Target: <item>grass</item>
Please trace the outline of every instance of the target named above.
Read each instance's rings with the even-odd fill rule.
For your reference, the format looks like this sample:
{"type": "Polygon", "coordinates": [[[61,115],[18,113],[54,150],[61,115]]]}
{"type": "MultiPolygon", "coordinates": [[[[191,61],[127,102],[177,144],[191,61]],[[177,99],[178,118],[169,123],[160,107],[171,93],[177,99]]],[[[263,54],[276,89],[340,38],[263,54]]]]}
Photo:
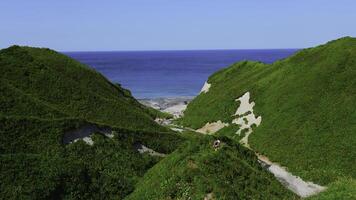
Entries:
{"type": "Polygon", "coordinates": [[[155,199],[167,200],[174,199],[203,199],[208,194],[212,194],[215,199],[288,199],[298,199],[295,195],[282,186],[274,177],[261,167],[253,153],[230,139],[222,137],[217,138],[210,136],[193,137],[179,148],[148,171],[145,175],[142,181],[138,183],[134,192],[127,197],[126,200],[155,199]],[[222,142],[220,147],[216,151],[213,147],[213,141],[219,138],[222,142]]]}
{"type": "Polygon", "coordinates": [[[0,69],[1,91],[6,95],[2,95],[0,99],[0,108],[1,114],[8,116],[23,116],[34,116],[42,118],[56,118],[67,117],[78,118],[97,123],[104,123],[111,126],[133,129],[141,129],[155,131],[166,131],[168,130],[158,125],[152,120],[156,117],[167,117],[167,115],[141,105],[138,101],[133,98],[128,90],[124,89],[118,84],[114,84],[109,81],[103,76],[92,69],[64,55],[48,49],[44,49],[25,47],[14,46],[0,51],[0,69]]]}
{"type": "Polygon", "coordinates": [[[139,153],[134,147],[137,143],[145,145],[159,152],[168,154],[175,150],[185,139],[166,128],[155,123],[153,119],[157,117],[170,117],[168,115],[144,106],[132,97],[130,91],[123,88],[118,84],[113,84],[100,74],[86,66],[72,59],[54,51],[47,49],[14,46],[0,51],[0,164],[0,196],[4,199],[122,199],[133,191],[135,186],[145,173],[149,169],[158,162],[161,158],[139,153]],[[115,132],[113,140],[100,134],[93,134],[94,145],[90,146],[81,141],[66,145],[61,142],[65,132],[93,123],[97,126],[111,127],[115,132]]]}
{"type": "Polygon", "coordinates": [[[328,184],[337,180],[341,177],[349,177],[356,178],[355,162],[356,158],[356,111],[354,102],[356,102],[356,39],[347,37],[313,48],[302,50],[287,59],[281,60],[269,65],[257,62],[247,61],[237,63],[228,68],[219,71],[211,76],[208,81],[211,85],[209,92],[201,94],[189,104],[184,116],[180,123],[187,127],[199,128],[208,122],[220,120],[230,123],[238,106],[235,100],[249,90],[251,98],[256,104],[253,110],[257,116],[262,116],[262,124],[256,128],[249,138],[249,142],[252,148],[285,166],[293,173],[298,175],[307,180],[311,180],[320,184],[328,184]]]}
{"type": "Polygon", "coordinates": [[[114,128],[115,134],[113,140],[100,134],[93,135],[94,145],[90,146],[81,141],[66,145],[62,144],[63,134],[68,130],[85,125],[88,122],[72,119],[46,120],[35,118],[1,117],[0,122],[0,164],[0,191],[2,198],[9,199],[15,198],[24,199],[49,199],[53,198],[60,199],[122,199],[134,190],[135,185],[150,167],[158,162],[161,158],[138,153],[133,147],[137,143],[143,144],[160,152],[171,153],[185,140],[173,133],[146,132],[114,128]]]}
{"type": "MultiPolygon", "coordinates": [[[[139,104],[129,92],[118,84],[114,84],[92,69],[68,57],[48,49],[14,46],[0,51],[0,164],[0,196],[5,199],[201,199],[210,193],[216,199],[299,199],[285,188],[259,164],[254,153],[235,142],[244,136],[234,135],[238,127],[231,125],[222,129],[214,136],[197,135],[188,131],[176,134],[152,121],[157,117],[171,117],[139,104]],[[67,131],[89,124],[112,128],[115,132],[114,138],[108,138],[98,133],[93,134],[94,145],[90,146],[81,141],[66,145],[62,143],[63,136],[67,131]],[[169,156],[162,158],[138,153],[133,147],[139,143],[169,156]],[[216,138],[223,142],[217,151],[211,146],[216,138]]],[[[208,79],[212,85],[208,93],[202,94],[190,103],[184,117],[179,123],[194,128],[199,128],[206,123],[220,120],[231,123],[238,105],[234,100],[250,90],[252,99],[256,102],[255,115],[262,115],[262,123],[250,137],[252,147],[284,165],[288,166],[290,171],[310,180],[330,184],[329,190],[321,194],[319,198],[352,197],[355,174],[354,166],[356,139],[352,134],[356,129],[353,125],[356,114],[354,107],[355,97],[355,39],[345,38],[314,49],[304,50],[289,58],[271,65],[255,62],[242,62],[220,71],[208,79]]]]}
{"type": "Polygon", "coordinates": [[[308,198],[308,200],[352,200],[356,199],[356,182],[354,179],[346,178],[337,181],[329,185],[329,188],[325,191],[321,193],[318,195],[308,198]]]}

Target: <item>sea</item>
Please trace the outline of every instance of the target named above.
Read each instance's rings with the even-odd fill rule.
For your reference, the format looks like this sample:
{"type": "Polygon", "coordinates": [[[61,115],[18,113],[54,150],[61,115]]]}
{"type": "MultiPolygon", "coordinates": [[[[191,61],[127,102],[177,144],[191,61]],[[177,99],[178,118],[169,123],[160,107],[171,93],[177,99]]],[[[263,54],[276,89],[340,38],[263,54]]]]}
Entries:
{"type": "Polygon", "coordinates": [[[299,50],[295,49],[261,49],[259,50],[190,50],[168,51],[118,51],[96,52],[65,52],[63,53],[93,68],[101,73],[113,82],[118,83],[132,92],[133,96],[139,99],[168,98],[183,97],[194,97],[199,93],[204,83],[213,73],[234,63],[244,60],[260,61],[266,63],[271,63],[277,60],[285,58],[299,50]]]}

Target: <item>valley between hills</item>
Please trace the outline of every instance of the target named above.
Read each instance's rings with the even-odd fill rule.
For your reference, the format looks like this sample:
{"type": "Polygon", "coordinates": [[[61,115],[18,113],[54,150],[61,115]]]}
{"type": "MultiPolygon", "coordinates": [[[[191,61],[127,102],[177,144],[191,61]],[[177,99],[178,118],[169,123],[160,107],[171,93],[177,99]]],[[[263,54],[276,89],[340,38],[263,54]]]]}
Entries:
{"type": "Polygon", "coordinates": [[[199,95],[193,98],[155,99],[135,99],[129,90],[111,81],[93,69],[71,58],[50,49],[15,46],[0,50],[0,163],[0,196],[4,199],[108,199],[147,200],[200,199],[209,200],[252,199],[306,199],[311,200],[356,199],[356,38],[345,37],[311,48],[301,50],[289,57],[270,64],[253,61],[238,62],[211,75],[204,85],[199,95]]]}

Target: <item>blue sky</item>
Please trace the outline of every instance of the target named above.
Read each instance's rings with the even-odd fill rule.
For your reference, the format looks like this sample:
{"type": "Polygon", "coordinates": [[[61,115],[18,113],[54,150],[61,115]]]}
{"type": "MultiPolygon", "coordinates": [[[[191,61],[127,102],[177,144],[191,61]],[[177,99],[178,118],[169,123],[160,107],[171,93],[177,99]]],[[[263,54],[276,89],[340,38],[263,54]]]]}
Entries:
{"type": "Polygon", "coordinates": [[[0,0],[0,49],[13,44],[46,47],[62,51],[73,51],[84,50],[88,51],[103,50],[150,50],[203,49],[239,49],[294,48],[310,47],[343,36],[356,36],[356,0],[300,0],[296,1],[288,0],[132,0],[105,0],[101,1],[79,0],[0,0]]]}

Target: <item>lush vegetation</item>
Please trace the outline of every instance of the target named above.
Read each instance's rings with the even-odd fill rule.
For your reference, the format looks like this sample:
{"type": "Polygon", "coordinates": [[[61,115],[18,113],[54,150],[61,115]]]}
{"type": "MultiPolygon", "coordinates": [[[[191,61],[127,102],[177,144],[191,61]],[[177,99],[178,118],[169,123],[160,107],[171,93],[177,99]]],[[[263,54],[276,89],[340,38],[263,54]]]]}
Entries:
{"type": "Polygon", "coordinates": [[[46,199],[50,198],[65,199],[121,199],[134,190],[135,185],[148,169],[162,158],[139,153],[132,147],[137,143],[143,144],[165,153],[170,153],[184,140],[172,133],[155,133],[114,129],[115,133],[114,138],[108,138],[101,134],[93,134],[94,145],[90,146],[81,141],[66,145],[62,144],[62,135],[67,130],[84,125],[86,122],[82,121],[65,119],[57,120],[47,120],[32,118],[2,117],[0,121],[0,133],[1,137],[0,144],[0,185],[1,197],[5,199],[46,199]]]}
{"type": "Polygon", "coordinates": [[[139,103],[133,98],[128,90],[124,89],[117,84],[113,84],[100,74],[86,66],[64,55],[48,49],[31,48],[27,47],[14,46],[0,51],[0,77],[1,83],[0,90],[2,93],[0,100],[0,113],[7,116],[33,116],[43,118],[57,118],[66,117],[79,118],[98,123],[103,123],[113,126],[123,128],[165,131],[168,130],[156,124],[152,119],[158,116],[167,117],[159,112],[144,106],[139,103]]]}
{"type": "Polygon", "coordinates": [[[140,199],[144,200],[149,199],[158,199],[162,200],[177,199],[203,199],[209,195],[215,199],[224,199],[228,200],[233,199],[296,199],[296,196],[291,192],[285,189],[272,175],[262,168],[253,152],[243,147],[232,140],[223,137],[217,138],[210,136],[192,138],[168,157],[163,160],[156,165],[145,175],[143,180],[139,182],[136,189],[127,199],[133,200],[140,199]],[[218,148],[214,148],[213,144],[219,138],[222,142],[218,148]]]}
{"type": "MultiPolygon", "coordinates": [[[[230,124],[239,104],[234,100],[248,91],[251,93],[251,101],[255,102],[254,113],[263,118],[260,126],[256,128],[249,138],[249,143],[254,150],[266,155],[272,160],[280,163],[284,166],[288,166],[289,170],[307,180],[311,180],[320,184],[328,184],[338,180],[343,177],[356,179],[356,173],[355,163],[356,157],[356,70],[356,39],[348,37],[339,39],[317,47],[303,50],[288,58],[269,65],[258,62],[245,61],[237,63],[212,75],[207,82],[211,84],[209,92],[201,94],[189,104],[184,117],[180,122],[187,127],[200,128],[206,123],[221,120],[230,124]]],[[[221,133],[228,135],[236,137],[232,131],[226,128],[221,133]]]]}
{"type": "Polygon", "coordinates": [[[325,191],[317,195],[308,198],[308,200],[352,200],[356,199],[356,181],[353,179],[341,179],[329,185],[329,188],[325,191]]]}
{"type": "MultiPolygon", "coordinates": [[[[234,134],[239,127],[234,125],[223,128],[214,137],[185,132],[178,135],[154,122],[153,118],[170,116],[144,106],[137,102],[126,89],[109,81],[97,72],[70,58],[51,50],[14,46],[0,51],[0,164],[0,197],[6,199],[202,199],[206,197],[216,199],[298,199],[259,164],[255,154],[237,143],[243,136],[234,134]],[[110,129],[115,136],[111,138],[97,132],[92,135],[93,145],[89,145],[81,140],[68,144],[62,143],[65,133],[88,125],[110,129]],[[164,158],[139,153],[135,148],[138,143],[168,155],[164,158]],[[222,142],[217,148],[213,148],[213,142],[218,139],[222,142]]],[[[249,61],[238,63],[211,76],[208,81],[212,85],[209,92],[201,94],[189,105],[184,117],[179,123],[197,129],[206,123],[220,120],[230,123],[239,104],[234,100],[249,90],[252,100],[256,102],[255,113],[262,116],[262,125],[256,128],[250,138],[251,147],[288,167],[290,171],[310,180],[329,185],[329,189],[312,199],[354,198],[356,148],[355,126],[356,112],[352,103],[356,101],[356,39],[344,38],[319,47],[301,51],[289,58],[270,65],[249,61]]]]}
{"type": "Polygon", "coordinates": [[[117,84],[113,84],[98,73],[74,60],[51,50],[14,46],[0,51],[0,158],[0,193],[1,199],[122,199],[133,191],[134,187],[147,170],[162,158],[139,153],[134,147],[138,144],[143,144],[159,152],[168,154],[177,148],[185,139],[154,122],[154,117],[170,117],[153,109],[144,107],[133,98],[128,90],[122,88],[117,84]],[[64,134],[89,124],[99,127],[109,127],[114,133],[114,138],[109,138],[99,133],[93,133],[92,137],[94,144],[90,146],[81,140],[70,144],[63,144],[64,134]]]}

